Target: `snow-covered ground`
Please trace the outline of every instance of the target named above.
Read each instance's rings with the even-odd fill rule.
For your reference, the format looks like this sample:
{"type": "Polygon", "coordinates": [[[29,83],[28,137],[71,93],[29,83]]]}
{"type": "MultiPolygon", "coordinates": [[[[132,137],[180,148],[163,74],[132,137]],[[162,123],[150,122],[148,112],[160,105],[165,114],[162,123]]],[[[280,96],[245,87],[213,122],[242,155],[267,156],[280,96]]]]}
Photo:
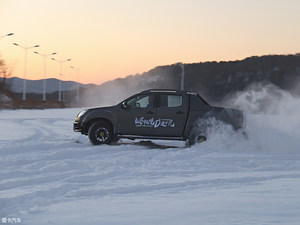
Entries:
{"type": "Polygon", "coordinates": [[[17,223],[26,225],[61,224],[79,225],[102,224],[162,224],[166,225],[171,224],[256,224],[300,224],[300,116],[293,113],[288,115],[280,114],[267,115],[255,114],[247,114],[247,138],[241,133],[234,133],[229,127],[223,126],[217,130],[211,129],[207,142],[186,149],[183,142],[158,141],[146,142],[121,140],[117,146],[92,146],[86,136],[73,132],[72,123],[79,109],[51,109],[47,110],[0,110],[0,224],[17,223]]]}

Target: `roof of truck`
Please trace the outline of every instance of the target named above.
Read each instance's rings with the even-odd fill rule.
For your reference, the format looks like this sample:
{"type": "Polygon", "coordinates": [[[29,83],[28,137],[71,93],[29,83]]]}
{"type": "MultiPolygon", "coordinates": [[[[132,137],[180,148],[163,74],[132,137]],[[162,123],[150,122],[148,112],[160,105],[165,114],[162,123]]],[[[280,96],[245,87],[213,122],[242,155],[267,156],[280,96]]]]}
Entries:
{"type": "Polygon", "coordinates": [[[149,90],[145,90],[140,93],[153,93],[157,92],[172,93],[180,93],[191,94],[195,94],[189,91],[183,90],[167,89],[147,89],[149,90]]]}
{"type": "Polygon", "coordinates": [[[145,90],[139,93],[168,93],[172,94],[173,93],[184,94],[193,95],[197,96],[202,99],[203,102],[205,102],[205,104],[209,105],[209,103],[198,94],[196,93],[184,90],[167,89],[147,89],[149,90],[145,90]]]}

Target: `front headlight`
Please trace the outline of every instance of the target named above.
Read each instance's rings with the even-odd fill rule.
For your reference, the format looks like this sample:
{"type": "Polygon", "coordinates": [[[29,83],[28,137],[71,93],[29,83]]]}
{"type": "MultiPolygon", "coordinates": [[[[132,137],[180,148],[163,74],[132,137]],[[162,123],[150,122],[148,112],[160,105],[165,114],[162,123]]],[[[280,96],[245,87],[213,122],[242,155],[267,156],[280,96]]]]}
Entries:
{"type": "Polygon", "coordinates": [[[82,112],[81,110],[77,116],[77,118],[79,118],[84,115],[87,111],[88,110],[82,110],[82,112]]]}

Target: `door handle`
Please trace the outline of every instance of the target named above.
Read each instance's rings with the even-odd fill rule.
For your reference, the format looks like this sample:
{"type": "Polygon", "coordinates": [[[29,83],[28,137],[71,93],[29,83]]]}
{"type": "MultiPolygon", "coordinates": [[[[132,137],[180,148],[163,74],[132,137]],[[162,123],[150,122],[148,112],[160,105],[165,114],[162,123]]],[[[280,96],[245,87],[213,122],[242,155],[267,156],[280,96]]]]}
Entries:
{"type": "Polygon", "coordinates": [[[185,113],[181,111],[177,111],[176,114],[183,114],[185,113]]]}
{"type": "Polygon", "coordinates": [[[155,113],[151,111],[147,111],[147,114],[153,114],[155,113]]]}

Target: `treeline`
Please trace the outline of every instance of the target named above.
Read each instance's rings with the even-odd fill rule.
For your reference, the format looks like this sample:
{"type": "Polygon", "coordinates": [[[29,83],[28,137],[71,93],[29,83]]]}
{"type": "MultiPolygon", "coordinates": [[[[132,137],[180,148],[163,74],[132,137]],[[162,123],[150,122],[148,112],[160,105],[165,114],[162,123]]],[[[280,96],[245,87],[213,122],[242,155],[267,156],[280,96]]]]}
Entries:
{"type": "MultiPolygon", "coordinates": [[[[222,102],[225,97],[236,92],[246,90],[252,83],[270,83],[275,85],[284,90],[297,92],[296,88],[300,80],[300,54],[293,55],[269,55],[260,57],[256,56],[250,57],[243,60],[233,61],[207,62],[188,64],[184,64],[185,77],[184,82],[184,89],[199,93],[211,102],[217,103],[222,102]]],[[[181,67],[174,63],[173,65],[159,66],[143,74],[131,75],[125,78],[120,78],[92,88],[86,89],[82,100],[87,105],[109,105],[114,104],[126,97],[132,94],[146,89],[155,88],[159,88],[180,89],[181,79],[181,67]]]]}
{"type": "MultiPolygon", "coordinates": [[[[227,97],[240,91],[244,91],[253,84],[272,84],[282,89],[300,96],[300,72],[300,54],[294,54],[292,55],[279,55],[255,56],[236,61],[204,62],[188,64],[184,64],[185,77],[184,82],[184,89],[201,94],[206,99],[211,103],[220,105],[227,97]]],[[[133,75],[107,82],[101,85],[85,88],[80,88],[80,98],[78,103],[76,99],[76,91],[71,91],[65,92],[65,106],[76,106],[81,107],[85,106],[112,105],[117,103],[135,93],[148,89],[155,88],[180,89],[181,81],[181,66],[177,64],[171,65],[159,66],[145,73],[133,75]]],[[[0,70],[2,82],[8,77],[9,72],[4,62],[0,60],[0,70]]],[[[50,95],[47,95],[47,99],[55,101],[59,93],[55,92],[50,95]]],[[[34,100],[41,99],[41,95],[27,93],[34,100]]],[[[19,98],[21,97],[15,93],[14,95],[19,98]]]]}

